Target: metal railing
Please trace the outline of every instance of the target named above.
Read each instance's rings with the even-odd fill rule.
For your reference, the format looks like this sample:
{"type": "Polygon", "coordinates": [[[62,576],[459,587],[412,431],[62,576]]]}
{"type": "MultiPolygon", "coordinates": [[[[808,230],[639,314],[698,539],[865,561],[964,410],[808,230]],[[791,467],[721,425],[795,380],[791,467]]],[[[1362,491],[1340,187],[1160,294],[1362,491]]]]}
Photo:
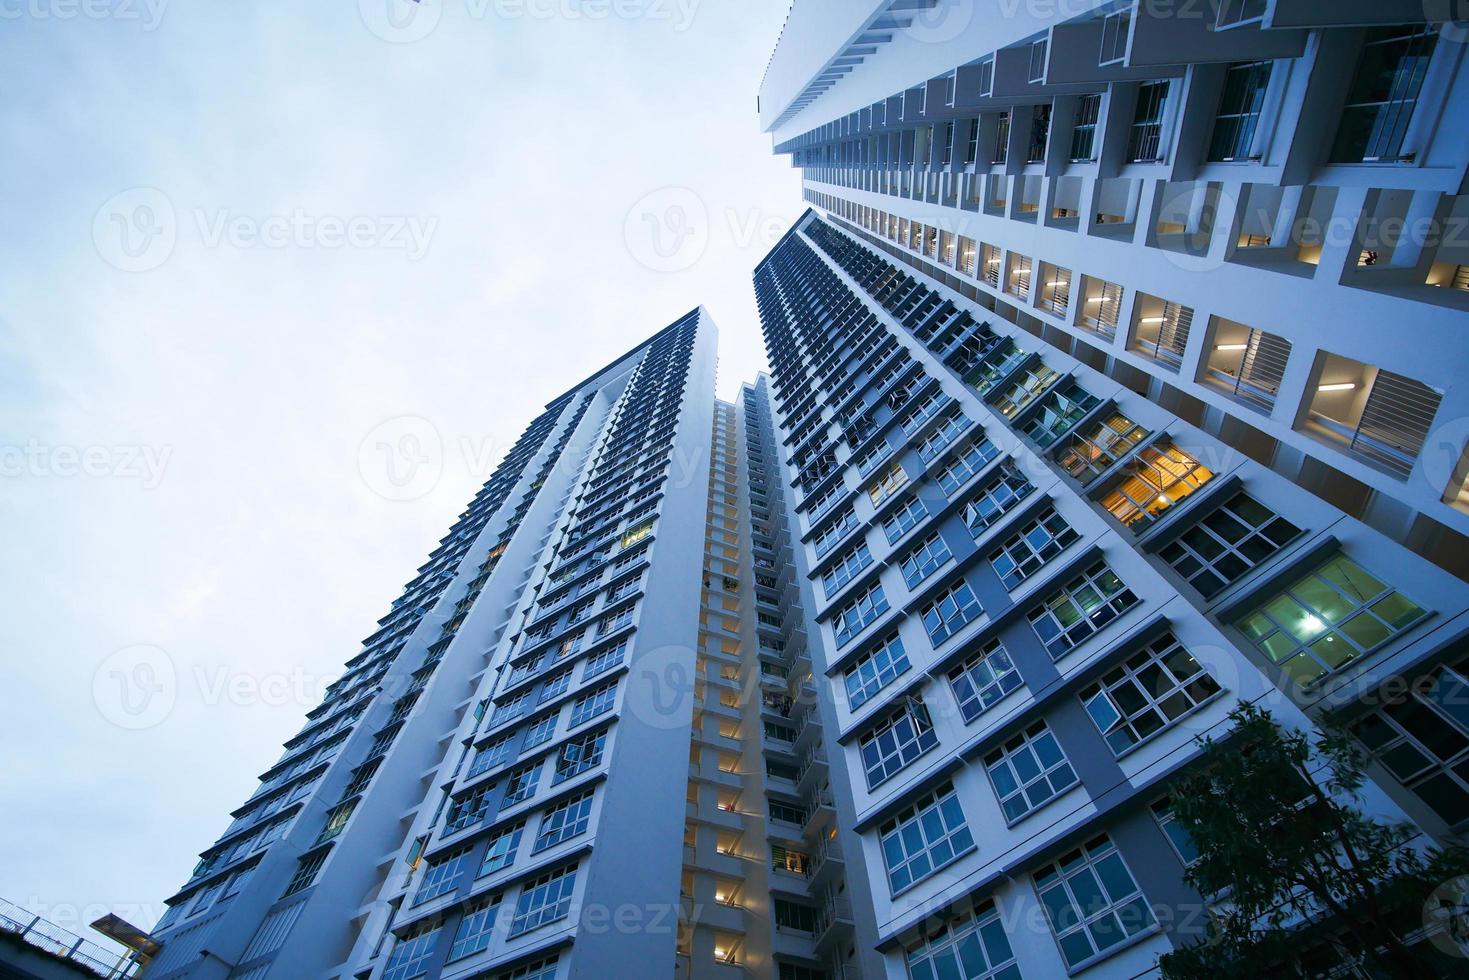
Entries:
{"type": "Polygon", "coordinates": [[[73,962],[106,978],[123,978],[137,976],[143,967],[133,953],[120,946],[107,947],[81,937],[39,916],[0,898],[0,928],[17,936],[36,948],[73,962]]]}

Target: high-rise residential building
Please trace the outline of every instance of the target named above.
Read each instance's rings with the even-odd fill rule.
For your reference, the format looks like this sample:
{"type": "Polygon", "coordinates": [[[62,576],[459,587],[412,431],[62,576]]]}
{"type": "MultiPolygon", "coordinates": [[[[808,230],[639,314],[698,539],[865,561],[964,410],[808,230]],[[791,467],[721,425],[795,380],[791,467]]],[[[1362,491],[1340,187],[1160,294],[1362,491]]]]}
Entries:
{"type": "Polygon", "coordinates": [[[870,905],[848,894],[846,856],[859,840],[839,830],[805,635],[765,381],[746,387],[737,405],[714,399],[715,328],[696,310],[546,406],[449,532],[216,842],[211,845],[153,933],[163,947],[147,972],[152,978],[513,978],[773,977],[790,980],[875,974],[871,943],[858,940],[858,922],[870,932],[870,905]]]}
{"type": "Polygon", "coordinates": [[[1469,827],[1469,507],[1464,490],[1469,263],[1465,45],[1460,27],[1424,21],[1424,4],[1331,4],[1292,0],[1187,5],[1134,2],[986,5],[960,0],[832,4],[796,0],[761,87],[761,121],[800,169],[810,210],[756,270],[781,475],[792,496],[793,553],[825,727],[838,823],[861,841],[848,860],[848,891],[871,904],[874,946],[891,978],[1144,977],[1161,954],[1202,937],[1208,903],[1184,879],[1192,844],[1173,819],[1168,790],[1239,701],[1264,705],[1290,727],[1343,724],[1374,757],[1361,804],[1371,816],[1417,826],[1421,842],[1453,842],[1469,827]]]}

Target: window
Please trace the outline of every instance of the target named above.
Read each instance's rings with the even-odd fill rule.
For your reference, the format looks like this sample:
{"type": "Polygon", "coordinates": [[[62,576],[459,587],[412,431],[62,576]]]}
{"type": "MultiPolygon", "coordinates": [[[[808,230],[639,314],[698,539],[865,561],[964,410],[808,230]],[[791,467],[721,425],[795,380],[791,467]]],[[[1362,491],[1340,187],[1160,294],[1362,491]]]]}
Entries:
{"type": "Polygon", "coordinates": [[[864,477],[871,473],[874,469],[892,453],[892,446],[885,441],[880,440],[853,461],[860,475],[864,477]]]}
{"type": "Polygon", "coordinates": [[[1030,622],[1054,659],[1059,658],[1133,606],[1139,600],[1103,561],[1098,561],[1081,574],[1069,581],[1029,614],[1030,622]]]}
{"type": "Polygon", "coordinates": [[[1102,505],[1118,520],[1135,531],[1145,528],[1178,503],[1201,487],[1214,477],[1214,473],[1167,439],[1161,439],[1156,443],[1145,447],[1125,465],[1120,484],[1102,499],[1102,505]]]}
{"type": "Polygon", "coordinates": [[[931,534],[902,558],[900,564],[903,576],[910,590],[915,589],[936,570],[951,559],[951,554],[940,536],[936,532],[931,534]]]}
{"type": "Polygon", "coordinates": [[[927,935],[922,943],[905,951],[909,974],[915,980],[1021,980],[1021,975],[998,911],[993,900],[985,900],[970,911],[951,920],[938,930],[927,935]]]}
{"type": "Polygon", "coordinates": [[[409,980],[427,973],[436,948],[440,926],[437,921],[428,921],[415,926],[397,940],[388,959],[383,975],[383,980],[409,980]]]}
{"type": "Polygon", "coordinates": [[[534,721],[526,730],[525,738],[522,746],[523,750],[532,748],[548,741],[554,734],[558,718],[558,714],[552,713],[534,721]]]}
{"type": "Polygon", "coordinates": [[[973,835],[967,828],[963,811],[951,783],[944,783],[881,825],[879,834],[890,889],[894,895],[948,865],[974,848],[973,835]]]}
{"type": "Polygon", "coordinates": [[[778,964],[778,980],[827,980],[827,974],[822,970],[797,964],[784,962],[778,964]]]}
{"type": "Polygon", "coordinates": [[[1022,681],[1008,653],[998,639],[990,642],[979,652],[949,672],[948,677],[965,723],[973,723],[981,714],[1007,694],[1021,686],[1022,681]]]}
{"type": "Polygon", "coordinates": [[[618,681],[614,680],[581,696],[574,702],[570,718],[570,727],[576,727],[610,710],[615,702],[618,681]]]}
{"type": "Polygon", "coordinates": [[[586,832],[589,825],[594,793],[590,791],[560,804],[543,815],[533,851],[537,852],[586,832]]]}
{"type": "Polygon", "coordinates": [[[876,648],[856,661],[843,673],[850,709],[854,711],[891,682],[911,668],[898,633],[893,633],[876,648]]]}
{"type": "Polygon", "coordinates": [[[494,923],[501,903],[501,895],[497,893],[477,899],[465,909],[451,944],[448,960],[453,961],[487,949],[493,938],[494,923]]]}
{"type": "Polygon", "coordinates": [[[1393,162],[1414,156],[1403,152],[1403,145],[1437,40],[1435,25],[1415,24],[1375,29],[1368,34],[1342,113],[1331,156],[1333,163],[1393,162]]]}
{"type": "Polygon", "coordinates": [[[1071,476],[1085,483],[1099,476],[1129,452],[1149,435],[1149,431],[1114,410],[1107,418],[1089,425],[1066,440],[1056,457],[1062,468],[1071,476]]]}
{"type": "Polygon", "coordinates": [[[885,518],[882,523],[885,535],[890,544],[895,543],[929,514],[921,499],[912,494],[899,507],[885,518]]]}
{"type": "Polygon", "coordinates": [[[1411,685],[1409,693],[1396,695],[1385,706],[1350,726],[1353,734],[1390,773],[1452,827],[1469,819],[1469,678],[1468,663],[1462,661],[1454,667],[1438,667],[1411,685]]]}
{"type": "Polygon", "coordinates": [[[512,746],[512,736],[507,734],[480,748],[477,752],[466,777],[473,777],[506,764],[517,755],[512,746]]]}
{"type": "Polygon", "coordinates": [[[816,930],[816,910],[812,907],[791,902],[778,898],[773,898],[775,924],[778,929],[814,934],[816,930]]]}
{"type": "Polygon", "coordinates": [[[521,822],[497,830],[491,838],[477,877],[482,877],[512,866],[523,835],[525,824],[521,822]]]}
{"type": "Polygon", "coordinates": [[[908,482],[908,478],[900,463],[894,462],[882,474],[878,479],[866,489],[872,504],[876,507],[891,497],[908,482]]]}
{"type": "Polygon", "coordinates": [[[534,793],[539,774],[540,762],[537,760],[511,771],[507,778],[505,793],[500,802],[500,809],[512,806],[529,799],[534,793]]]}
{"type": "Polygon", "coordinates": [[[963,516],[966,525],[973,536],[977,539],[1002,516],[1032,492],[1034,488],[1020,473],[1012,462],[1003,463],[971,500],[964,505],[963,516]]]}
{"type": "Polygon", "coordinates": [[[889,606],[882,588],[880,584],[876,584],[844,605],[837,614],[833,622],[836,641],[839,646],[846,644],[887,610],[889,606]]]}
{"type": "Polygon", "coordinates": [[[281,897],[283,898],[297,893],[311,886],[314,882],[330,851],[330,848],[323,848],[299,860],[298,866],[281,897]]]}
{"type": "Polygon", "coordinates": [[[1165,796],[1153,802],[1149,807],[1154,819],[1185,866],[1188,867],[1197,862],[1199,856],[1197,849],[1189,834],[1175,815],[1170,798],[1165,796]]]}
{"type": "Polygon", "coordinates": [[[1051,506],[998,546],[989,556],[989,560],[1008,590],[1014,590],[1026,579],[1062,552],[1080,537],[1051,506]]]}
{"type": "Polygon", "coordinates": [[[1258,129],[1273,64],[1267,61],[1232,64],[1227,71],[1207,157],[1211,161],[1241,161],[1259,157],[1253,151],[1255,136],[1258,129]]]}
{"type": "Polygon", "coordinates": [[[1027,435],[1042,447],[1048,446],[1064,435],[1091,410],[1096,407],[1099,399],[1080,385],[1073,381],[1066,384],[1064,389],[1052,392],[1043,399],[1035,413],[1026,422],[1024,428],[1027,435]]]}
{"type": "Polygon", "coordinates": [[[1129,140],[1128,160],[1132,162],[1159,162],[1163,159],[1162,128],[1169,86],[1168,81],[1144,82],[1138,89],[1134,119],[1129,140]]]}
{"type": "Polygon", "coordinates": [[[933,646],[937,647],[964,626],[978,617],[983,611],[967,582],[960,580],[941,593],[921,609],[920,616],[933,646]]]}
{"type": "Polygon", "coordinates": [[[1115,754],[1119,755],[1172,725],[1222,690],[1217,682],[1171,634],[1166,634],[1081,691],[1080,698],[1088,713],[1115,754]]]}
{"type": "Polygon", "coordinates": [[[413,905],[418,905],[453,891],[457,885],[461,874],[467,867],[471,848],[467,846],[457,849],[429,864],[413,900],[413,905]]]}
{"type": "Polygon", "coordinates": [[[812,542],[818,557],[823,555],[830,551],[849,531],[857,526],[857,522],[854,511],[849,507],[830,520],[823,527],[815,536],[812,542]]]}
{"type": "Polygon", "coordinates": [[[546,682],[539,697],[539,702],[543,703],[563,693],[569,688],[572,677],[572,670],[568,669],[551,676],[546,682]]]}
{"type": "Polygon", "coordinates": [[[872,562],[870,551],[866,543],[859,543],[857,546],[843,554],[821,577],[825,594],[828,599],[872,562]]]}
{"type": "Polygon", "coordinates": [[[771,799],[769,803],[769,819],[799,826],[804,823],[805,815],[803,810],[799,806],[771,799]]]}
{"type": "Polygon", "coordinates": [[[1012,824],[1037,809],[1077,783],[1077,778],[1055,738],[1044,721],[1039,721],[986,755],[984,763],[1007,821],[1012,824]]]}
{"type": "Polygon", "coordinates": [[[925,463],[930,462],[971,425],[970,420],[956,409],[947,414],[943,421],[918,443],[917,450],[920,457],[925,463]]]}
{"type": "Polygon", "coordinates": [[[1080,95],[1077,106],[1069,159],[1073,162],[1092,162],[1095,158],[1095,137],[1100,114],[1101,98],[1100,94],[1080,95]]]}
{"type": "Polygon", "coordinates": [[[952,499],[959,489],[999,454],[998,448],[986,438],[982,438],[976,442],[972,442],[952,455],[935,474],[935,478],[945,495],[952,499]]]}
{"type": "Polygon", "coordinates": [[[524,886],[518,900],[509,935],[513,938],[531,930],[568,916],[575,883],[577,869],[574,865],[535,879],[524,886]]]}
{"type": "Polygon", "coordinates": [[[566,743],[557,754],[553,784],[566,780],[596,767],[601,763],[608,733],[607,727],[600,730],[584,734],[566,743]]]}
{"type": "Polygon", "coordinates": [[[859,744],[869,791],[890,778],[924,753],[936,746],[938,741],[928,711],[921,701],[908,696],[899,708],[862,737],[859,744]]]}
{"type": "Polygon", "coordinates": [[[1212,597],[1268,559],[1301,533],[1299,528],[1274,513],[1244,492],[1239,492],[1159,550],[1160,557],[1191,584],[1206,599],[1212,597]]]}
{"type": "MultiPolygon", "coordinates": [[[[354,799],[338,805],[328,813],[324,827],[318,838],[317,843],[332,839],[339,835],[344,829],[355,810],[358,800],[354,799]]],[[[279,837],[284,828],[284,822],[280,822],[267,829],[268,835],[273,828],[277,831],[273,837],[279,837]]],[[[255,849],[267,841],[263,840],[256,844],[255,849]]]]}
{"type": "Polygon", "coordinates": [[[1380,646],[1427,615],[1422,608],[1339,553],[1317,569],[1295,581],[1257,607],[1237,623],[1246,638],[1299,683],[1309,683],[1380,646]]]}
{"type": "Polygon", "coordinates": [[[555,980],[557,972],[558,956],[553,956],[546,959],[540,960],[506,973],[500,973],[495,980],[555,980]]]}
{"type": "Polygon", "coordinates": [[[490,722],[492,728],[522,715],[526,710],[529,704],[529,692],[522,692],[510,701],[497,705],[490,722]]]}
{"type": "Polygon", "coordinates": [[[599,651],[588,658],[583,669],[583,682],[599,675],[622,663],[627,649],[627,641],[623,640],[612,646],[599,651]]]}
{"type": "Polygon", "coordinates": [[[601,619],[598,625],[598,636],[605,636],[630,624],[633,620],[636,609],[636,604],[631,604],[601,619]]]}
{"type": "Polygon", "coordinates": [[[1116,848],[1107,836],[1101,835],[1035,874],[1035,883],[1053,933],[1068,966],[1073,968],[1153,926],[1155,921],[1147,903],[1116,848]]]}

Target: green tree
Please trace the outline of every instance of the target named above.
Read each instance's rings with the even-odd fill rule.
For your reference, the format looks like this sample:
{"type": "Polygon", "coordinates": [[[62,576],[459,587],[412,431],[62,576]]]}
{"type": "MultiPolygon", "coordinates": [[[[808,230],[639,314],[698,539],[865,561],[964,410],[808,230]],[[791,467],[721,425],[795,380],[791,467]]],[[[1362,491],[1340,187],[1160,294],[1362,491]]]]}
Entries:
{"type": "Polygon", "coordinates": [[[1207,980],[1314,975],[1313,958],[1327,947],[1371,976],[1436,980],[1463,963],[1447,964],[1423,943],[1408,945],[1403,936],[1422,925],[1422,904],[1439,883],[1469,870],[1469,857],[1463,850],[1414,847],[1415,830],[1370,820],[1354,804],[1365,779],[1366,757],[1346,733],[1332,732],[1316,740],[1278,725],[1268,710],[1241,703],[1230,714],[1234,729],[1219,739],[1203,738],[1201,764],[1177,781],[1170,793],[1175,815],[1191,838],[1199,857],[1188,869],[1186,879],[1213,904],[1211,934],[1204,942],[1163,955],[1159,964],[1167,980],[1207,980]]]}

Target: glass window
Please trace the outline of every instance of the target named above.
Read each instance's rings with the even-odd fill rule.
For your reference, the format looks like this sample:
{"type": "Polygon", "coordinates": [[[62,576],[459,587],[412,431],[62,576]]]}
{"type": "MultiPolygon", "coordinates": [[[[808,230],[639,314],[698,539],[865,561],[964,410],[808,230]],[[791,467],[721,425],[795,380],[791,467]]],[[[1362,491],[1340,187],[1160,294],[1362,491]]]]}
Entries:
{"type": "Polygon", "coordinates": [[[522,748],[529,749],[548,741],[554,734],[559,715],[553,713],[536,720],[526,729],[526,733],[522,748]]]}
{"type": "Polygon", "coordinates": [[[1232,64],[1227,71],[1207,157],[1211,161],[1239,161],[1252,159],[1258,156],[1253,149],[1273,64],[1267,61],[1232,64]]]}
{"type": "Polygon", "coordinates": [[[992,640],[979,652],[949,672],[948,677],[965,723],[973,723],[982,713],[1009,693],[1022,685],[1022,680],[1009,655],[999,640],[992,640]]]}
{"type": "Polygon", "coordinates": [[[1053,508],[1049,508],[999,545],[989,556],[990,562],[1006,587],[1012,591],[1028,578],[1080,537],[1053,508]]]}
{"type": "Polygon", "coordinates": [[[876,648],[853,663],[844,673],[844,678],[850,709],[854,711],[891,682],[911,668],[898,633],[893,633],[876,648]]]}
{"type": "Polygon", "coordinates": [[[1183,863],[1187,867],[1197,862],[1199,855],[1190,835],[1175,815],[1170,798],[1165,796],[1153,802],[1149,807],[1154,819],[1183,863]]]}
{"type": "Polygon", "coordinates": [[[901,706],[862,737],[859,744],[869,790],[874,788],[894,775],[924,753],[937,745],[938,740],[926,707],[918,699],[906,698],[901,706]]]}
{"type": "Polygon", "coordinates": [[[944,783],[880,825],[879,836],[891,892],[897,894],[953,862],[974,848],[973,836],[967,827],[963,811],[951,783],[944,783]]]}
{"type": "Polygon", "coordinates": [[[571,900],[575,884],[577,868],[573,865],[530,881],[524,886],[518,900],[509,935],[513,938],[531,930],[566,917],[569,913],[571,900]]]}
{"type": "Polygon", "coordinates": [[[1309,683],[1379,647],[1426,615],[1425,610],[1339,553],[1317,569],[1289,584],[1236,623],[1248,639],[1299,683],[1309,683]]]}
{"type": "Polygon", "coordinates": [[[627,641],[623,640],[612,646],[599,651],[588,658],[583,670],[583,682],[601,674],[622,663],[627,649],[627,641]]]}
{"type": "Polygon", "coordinates": [[[586,733],[564,744],[557,753],[553,783],[558,783],[594,768],[601,763],[608,734],[608,728],[603,728],[597,731],[586,733]]]}
{"type": "Polygon", "coordinates": [[[502,827],[493,833],[477,876],[481,877],[512,866],[523,835],[525,824],[521,822],[513,825],[502,827]]]}
{"type": "Polygon", "coordinates": [[[468,866],[471,848],[467,846],[457,849],[429,864],[413,901],[413,905],[418,905],[452,891],[456,888],[461,874],[468,866]]]}
{"type": "Polygon", "coordinates": [[[935,478],[945,495],[951,498],[976,474],[1000,454],[998,448],[985,437],[977,441],[973,441],[952,454],[936,473],[935,478]]]}
{"type": "Polygon", "coordinates": [[[1120,483],[1102,499],[1102,505],[1123,524],[1137,531],[1149,526],[1164,513],[1212,479],[1215,474],[1202,465],[1191,455],[1177,448],[1170,440],[1163,439],[1146,447],[1126,463],[1120,483]]]}
{"type": "Polygon", "coordinates": [[[880,584],[876,584],[844,605],[834,619],[833,625],[838,646],[845,645],[889,608],[885,595],[880,584]]]}
{"type": "Polygon", "coordinates": [[[539,775],[540,761],[536,760],[510,772],[507,778],[505,793],[500,804],[501,809],[515,805],[531,798],[534,794],[539,775]]]}
{"type": "Polygon", "coordinates": [[[1159,550],[1159,556],[1190,583],[1204,598],[1210,598],[1268,559],[1302,532],[1295,525],[1277,515],[1246,493],[1240,491],[1159,550]]]}
{"type": "Polygon", "coordinates": [[[1155,922],[1152,912],[1120,854],[1107,836],[1103,834],[1035,874],[1035,883],[1053,933],[1068,967],[1073,968],[1153,926],[1155,922]]]}
{"type": "Polygon", "coordinates": [[[985,756],[984,763],[1007,821],[1012,824],[1043,805],[1077,783],[1077,778],[1054,736],[1043,720],[1008,740],[985,756]]]}
{"type": "Polygon", "coordinates": [[[1137,597],[1103,561],[1098,561],[1081,574],[1069,581],[1029,614],[1029,620],[1054,659],[1059,658],[1137,603],[1137,597]]]}
{"type": "Polygon", "coordinates": [[[960,580],[939,594],[921,609],[920,616],[932,643],[936,647],[955,634],[958,630],[980,616],[984,612],[967,582],[960,580]]]}
{"type": "Polygon", "coordinates": [[[1166,634],[1080,692],[1081,701],[1114,753],[1119,755],[1172,725],[1220,691],[1220,686],[1172,634],[1166,634]]]}
{"type": "Polygon", "coordinates": [[[1023,429],[1039,446],[1048,447],[1068,431],[1099,403],[1099,399],[1073,381],[1068,383],[1061,389],[1047,395],[1036,411],[1026,422],[1023,429]]]}
{"type": "Polygon", "coordinates": [[[453,939],[448,958],[451,962],[482,951],[488,947],[492,941],[494,924],[501,902],[501,895],[497,893],[479,898],[466,907],[453,939]]]}
{"type": "Polygon", "coordinates": [[[1331,157],[1332,162],[1394,162],[1401,158],[1404,140],[1436,45],[1437,36],[1434,25],[1413,24],[1375,29],[1368,34],[1342,113],[1331,157]]]}
{"type": "Polygon", "coordinates": [[[389,956],[383,975],[383,980],[409,980],[427,973],[436,948],[440,927],[436,922],[431,921],[419,924],[397,939],[389,956]]]}
{"type": "Polygon", "coordinates": [[[906,950],[907,964],[911,980],[1021,980],[1021,974],[1000,916],[992,900],[985,900],[970,911],[951,920],[938,930],[927,935],[922,943],[906,950]]]}
{"type": "Polygon", "coordinates": [[[584,833],[589,825],[594,793],[590,791],[563,802],[543,815],[533,851],[539,851],[584,833]]]}
{"type": "Polygon", "coordinates": [[[614,680],[581,696],[574,702],[570,718],[570,727],[576,727],[612,709],[616,696],[618,681],[614,680]]]}
{"type": "Polygon", "coordinates": [[[1149,431],[1114,410],[1105,418],[1088,425],[1068,438],[1057,453],[1057,461],[1069,475],[1085,483],[1099,476],[1150,435],[1149,431]]]}
{"type": "Polygon", "coordinates": [[[915,589],[934,572],[952,558],[951,554],[940,536],[935,532],[906,554],[900,561],[901,571],[909,589],[915,589]]]}
{"type": "Polygon", "coordinates": [[[872,563],[872,556],[866,543],[860,543],[845,553],[821,575],[825,597],[830,598],[864,569],[872,563]]]}
{"type": "Polygon", "coordinates": [[[1034,486],[1023,477],[1012,463],[1007,462],[1001,465],[977,493],[963,507],[963,519],[971,534],[977,539],[1002,516],[1034,491],[1034,486]]]}
{"type": "Polygon", "coordinates": [[[1399,695],[1379,709],[1351,726],[1352,733],[1396,779],[1420,798],[1452,828],[1469,819],[1469,670],[1469,662],[1461,662],[1455,667],[1438,667],[1412,686],[1409,693],[1399,695]]]}
{"type": "Polygon", "coordinates": [[[900,463],[893,462],[881,475],[876,481],[867,488],[867,492],[872,503],[875,507],[880,505],[907,484],[908,478],[900,463]]]}
{"type": "Polygon", "coordinates": [[[900,506],[886,517],[882,522],[885,535],[890,543],[895,543],[929,514],[927,508],[917,496],[909,496],[900,506]]]}

